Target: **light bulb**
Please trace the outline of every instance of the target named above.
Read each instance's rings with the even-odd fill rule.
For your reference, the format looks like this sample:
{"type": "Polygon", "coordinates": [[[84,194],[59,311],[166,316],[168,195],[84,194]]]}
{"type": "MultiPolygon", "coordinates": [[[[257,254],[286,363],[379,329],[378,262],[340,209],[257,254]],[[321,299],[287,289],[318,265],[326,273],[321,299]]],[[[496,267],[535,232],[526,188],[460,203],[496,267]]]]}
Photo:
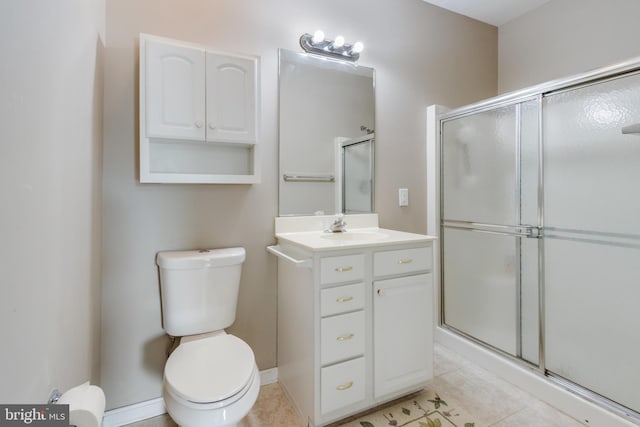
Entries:
{"type": "Polygon", "coordinates": [[[354,53],[358,53],[362,52],[364,47],[362,42],[357,41],[353,46],[351,50],[354,53]]]}
{"type": "Polygon", "coordinates": [[[316,30],[312,38],[312,43],[316,44],[320,43],[325,40],[324,39],[325,35],[323,31],[321,30],[316,30]]]}
{"type": "Polygon", "coordinates": [[[344,37],[340,35],[338,35],[335,39],[333,43],[333,47],[335,48],[339,48],[343,46],[344,44],[344,37]]]}

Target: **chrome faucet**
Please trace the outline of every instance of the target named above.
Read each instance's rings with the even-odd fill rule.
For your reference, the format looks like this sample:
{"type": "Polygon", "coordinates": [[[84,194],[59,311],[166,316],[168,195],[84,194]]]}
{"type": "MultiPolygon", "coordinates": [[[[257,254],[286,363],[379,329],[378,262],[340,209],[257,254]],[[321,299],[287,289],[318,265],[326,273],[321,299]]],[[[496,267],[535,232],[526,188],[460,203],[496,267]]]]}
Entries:
{"type": "Polygon", "coordinates": [[[327,231],[328,232],[338,233],[339,232],[346,232],[346,228],[345,228],[347,224],[344,220],[344,215],[341,213],[336,215],[336,218],[327,231]]]}

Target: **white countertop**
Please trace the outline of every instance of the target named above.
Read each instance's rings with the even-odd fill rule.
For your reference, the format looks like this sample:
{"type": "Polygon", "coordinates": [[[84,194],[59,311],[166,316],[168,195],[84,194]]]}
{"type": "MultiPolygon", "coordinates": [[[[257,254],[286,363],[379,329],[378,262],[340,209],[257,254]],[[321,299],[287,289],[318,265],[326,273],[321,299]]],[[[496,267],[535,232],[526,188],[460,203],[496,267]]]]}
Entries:
{"type": "Polygon", "coordinates": [[[337,250],[354,248],[373,247],[412,243],[424,243],[432,241],[437,237],[427,235],[411,233],[374,227],[369,228],[352,228],[343,233],[328,233],[323,231],[291,232],[276,233],[279,244],[288,244],[297,246],[310,251],[318,251],[337,250]]]}
{"type": "Polygon", "coordinates": [[[275,235],[281,245],[293,246],[308,251],[323,251],[385,246],[392,245],[429,242],[438,239],[433,236],[411,233],[388,229],[379,228],[378,214],[358,214],[354,215],[345,215],[343,219],[347,222],[346,232],[340,233],[324,232],[335,219],[335,216],[314,216],[278,217],[275,221],[275,235]]]}

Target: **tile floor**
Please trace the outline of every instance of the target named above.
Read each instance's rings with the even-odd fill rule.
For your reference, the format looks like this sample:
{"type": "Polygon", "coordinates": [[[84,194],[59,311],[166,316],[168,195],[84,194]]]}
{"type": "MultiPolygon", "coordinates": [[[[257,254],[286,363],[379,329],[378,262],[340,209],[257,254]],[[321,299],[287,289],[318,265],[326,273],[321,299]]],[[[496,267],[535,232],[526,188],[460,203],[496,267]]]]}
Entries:
{"type": "MultiPolygon", "coordinates": [[[[435,391],[448,401],[450,407],[454,406],[460,410],[472,415],[475,420],[475,427],[577,427],[586,425],[564,414],[522,390],[504,381],[446,348],[435,344],[434,377],[427,387],[435,391]]],[[[262,387],[257,401],[250,413],[242,421],[242,427],[304,427],[280,386],[276,383],[262,387]]],[[[166,415],[131,424],[128,427],[175,427],[175,423],[166,415]]]]}

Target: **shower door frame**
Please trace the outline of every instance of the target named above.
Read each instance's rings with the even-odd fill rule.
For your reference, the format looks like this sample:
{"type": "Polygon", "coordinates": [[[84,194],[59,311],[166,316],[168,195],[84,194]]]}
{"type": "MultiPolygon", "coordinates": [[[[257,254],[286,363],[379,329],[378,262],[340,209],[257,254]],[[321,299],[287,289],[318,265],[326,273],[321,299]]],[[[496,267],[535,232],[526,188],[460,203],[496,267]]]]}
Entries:
{"type": "MultiPolygon", "coordinates": [[[[511,359],[535,368],[544,374],[543,328],[544,322],[543,286],[544,260],[542,255],[544,250],[543,243],[543,182],[542,121],[542,102],[543,94],[525,94],[517,98],[500,101],[483,103],[477,108],[463,108],[442,114],[438,117],[439,190],[440,270],[440,305],[438,325],[454,332],[474,342],[478,343],[511,359]],[[516,354],[514,355],[445,323],[444,262],[444,228],[458,230],[465,230],[519,238],[534,238],[538,240],[538,293],[539,297],[538,310],[539,322],[538,345],[538,361],[537,365],[522,358],[522,337],[521,304],[516,305],[516,354]],[[519,224],[503,225],[451,220],[444,220],[444,181],[442,174],[444,163],[444,151],[442,147],[443,130],[445,122],[508,106],[515,106],[515,165],[514,169],[515,187],[514,199],[515,203],[515,211],[519,224]],[[537,172],[538,176],[537,205],[537,225],[528,225],[520,223],[522,215],[521,208],[521,148],[521,104],[536,101],[538,130],[537,147],[537,172]]],[[[516,268],[515,289],[516,299],[519,303],[521,296],[521,245],[518,239],[515,249],[516,268]]]]}
{"type": "MultiPolygon", "coordinates": [[[[569,380],[548,371],[545,365],[545,319],[544,212],[544,152],[543,129],[543,99],[547,96],[578,88],[640,73],[640,56],[620,63],[561,79],[555,80],[465,106],[457,109],[450,110],[435,116],[437,129],[435,150],[439,157],[435,163],[437,167],[435,187],[438,191],[435,223],[441,239],[444,235],[443,170],[443,127],[445,122],[506,106],[515,105],[538,98],[538,192],[537,196],[538,208],[538,226],[537,235],[531,237],[538,237],[538,361],[537,365],[517,356],[512,355],[444,323],[444,243],[439,241],[439,311],[438,326],[452,332],[493,351],[521,365],[531,368],[541,376],[589,401],[606,408],[623,417],[637,423],[640,419],[640,414],[599,394],[589,390],[569,380]]],[[[517,193],[520,194],[520,174],[519,165],[516,173],[517,193]]],[[[518,137],[517,158],[520,164],[520,142],[518,137]]],[[[507,235],[515,235],[507,229],[514,227],[506,227],[507,235]]],[[[516,340],[521,347],[521,336],[516,340]]],[[[521,237],[527,236],[516,230],[521,237]]],[[[518,121],[521,116],[517,114],[518,121]]]]}
{"type": "Polygon", "coordinates": [[[337,158],[339,159],[338,172],[339,181],[338,185],[340,194],[338,195],[339,207],[338,211],[342,212],[346,214],[354,213],[358,214],[364,212],[346,212],[347,200],[346,183],[347,179],[346,160],[346,156],[347,148],[363,144],[369,144],[369,186],[370,211],[373,212],[375,205],[375,191],[372,190],[375,188],[375,134],[367,134],[366,136],[350,139],[337,144],[339,152],[337,158]]]}

